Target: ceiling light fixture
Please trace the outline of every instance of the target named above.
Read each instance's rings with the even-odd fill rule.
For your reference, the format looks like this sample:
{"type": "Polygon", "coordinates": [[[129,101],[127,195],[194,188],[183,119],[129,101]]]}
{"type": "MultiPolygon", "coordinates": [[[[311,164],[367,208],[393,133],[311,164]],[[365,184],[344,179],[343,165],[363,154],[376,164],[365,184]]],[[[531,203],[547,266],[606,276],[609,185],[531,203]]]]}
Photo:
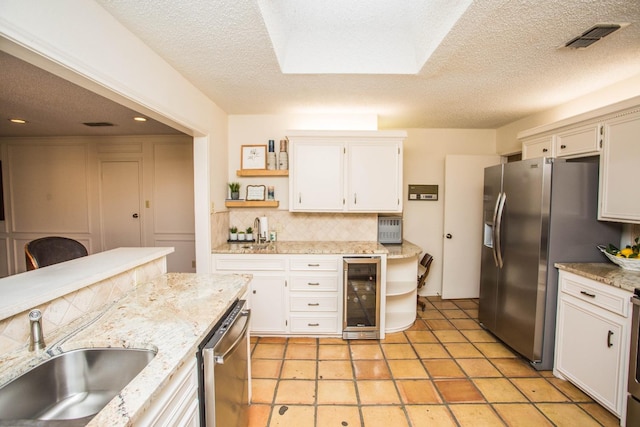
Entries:
{"type": "Polygon", "coordinates": [[[148,120],[144,117],[138,116],[136,117],[134,117],[133,120],[139,122],[145,122],[148,120]]]}
{"type": "Polygon", "coordinates": [[[16,124],[26,124],[27,122],[26,120],[17,118],[10,118],[9,121],[16,124]]]}
{"type": "Polygon", "coordinates": [[[586,31],[579,36],[572,39],[563,45],[562,47],[574,48],[575,49],[586,48],[610,34],[629,24],[597,24],[586,31]]]}

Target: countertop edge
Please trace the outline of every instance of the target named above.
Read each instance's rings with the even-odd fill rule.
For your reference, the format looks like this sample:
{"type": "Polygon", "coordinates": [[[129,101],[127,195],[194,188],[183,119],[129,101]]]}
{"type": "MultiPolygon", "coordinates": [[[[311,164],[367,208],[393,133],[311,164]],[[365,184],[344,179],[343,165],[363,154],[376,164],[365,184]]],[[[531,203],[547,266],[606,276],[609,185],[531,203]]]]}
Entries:
{"type": "Polygon", "coordinates": [[[629,292],[633,292],[636,287],[640,287],[640,272],[623,269],[611,263],[556,263],[555,267],[561,270],[573,273],[586,278],[611,286],[622,289],[629,292]]]}

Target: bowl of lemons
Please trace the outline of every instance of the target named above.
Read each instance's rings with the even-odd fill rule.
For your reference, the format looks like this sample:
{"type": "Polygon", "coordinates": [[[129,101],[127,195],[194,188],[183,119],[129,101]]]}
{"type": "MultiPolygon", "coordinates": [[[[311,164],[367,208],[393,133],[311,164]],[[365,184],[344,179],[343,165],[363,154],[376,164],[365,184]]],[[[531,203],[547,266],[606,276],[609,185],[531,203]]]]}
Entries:
{"type": "Polygon", "coordinates": [[[598,247],[610,261],[627,270],[640,271],[640,237],[636,237],[634,241],[635,245],[626,245],[626,247],[621,249],[617,248],[615,245],[609,244],[607,246],[599,245],[598,247]]]}

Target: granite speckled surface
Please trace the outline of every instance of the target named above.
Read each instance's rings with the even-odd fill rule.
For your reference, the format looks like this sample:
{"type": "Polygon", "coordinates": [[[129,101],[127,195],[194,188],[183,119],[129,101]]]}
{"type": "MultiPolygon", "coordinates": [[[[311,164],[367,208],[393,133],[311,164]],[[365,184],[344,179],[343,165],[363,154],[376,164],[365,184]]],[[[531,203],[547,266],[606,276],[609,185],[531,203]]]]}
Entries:
{"type": "Polygon", "coordinates": [[[556,263],[555,266],[560,269],[603,283],[612,286],[633,292],[636,287],[640,287],[640,272],[636,271],[626,270],[612,263],[556,263]]]}
{"type": "Polygon", "coordinates": [[[423,251],[420,247],[406,240],[403,240],[403,243],[398,245],[390,245],[388,244],[383,246],[388,250],[387,258],[398,258],[396,259],[405,258],[410,258],[418,255],[423,251]]]}
{"type": "Polygon", "coordinates": [[[242,243],[225,243],[214,248],[211,253],[232,254],[389,254],[389,256],[402,257],[409,257],[415,255],[415,251],[420,252],[420,248],[413,244],[406,241],[401,245],[389,245],[385,246],[375,241],[278,241],[265,244],[259,244],[246,242],[242,243]]]}
{"type": "Polygon", "coordinates": [[[228,275],[180,273],[169,273],[140,285],[100,312],[90,313],[78,319],[59,331],[55,336],[45,336],[48,346],[42,353],[28,352],[25,348],[3,355],[0,361],[0,385],[8,382],[53,355],[66,351],[82,348],[116,347],[125,348],[143,348],[157,350],[156,357],[110,403],[91,420],[88,426],[127,426],[132,424],[152,402],[157,390],[165,385],[182,365],[195,357],[197,346],[235,300],[245,294],[251,275],[228,275]]]}

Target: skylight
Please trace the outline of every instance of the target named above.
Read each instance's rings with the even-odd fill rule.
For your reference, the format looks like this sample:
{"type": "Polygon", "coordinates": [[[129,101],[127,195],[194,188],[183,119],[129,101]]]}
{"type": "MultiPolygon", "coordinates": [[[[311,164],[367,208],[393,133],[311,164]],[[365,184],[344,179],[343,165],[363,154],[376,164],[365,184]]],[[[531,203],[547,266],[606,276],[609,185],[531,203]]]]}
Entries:
{"type": "Polygon", "coordinates": [[[286,74],[417,74],[422,67],[471,3],[471,0],[340,0],[305,1],[295,0],[257,0],[282,72],[286,74]]]}

